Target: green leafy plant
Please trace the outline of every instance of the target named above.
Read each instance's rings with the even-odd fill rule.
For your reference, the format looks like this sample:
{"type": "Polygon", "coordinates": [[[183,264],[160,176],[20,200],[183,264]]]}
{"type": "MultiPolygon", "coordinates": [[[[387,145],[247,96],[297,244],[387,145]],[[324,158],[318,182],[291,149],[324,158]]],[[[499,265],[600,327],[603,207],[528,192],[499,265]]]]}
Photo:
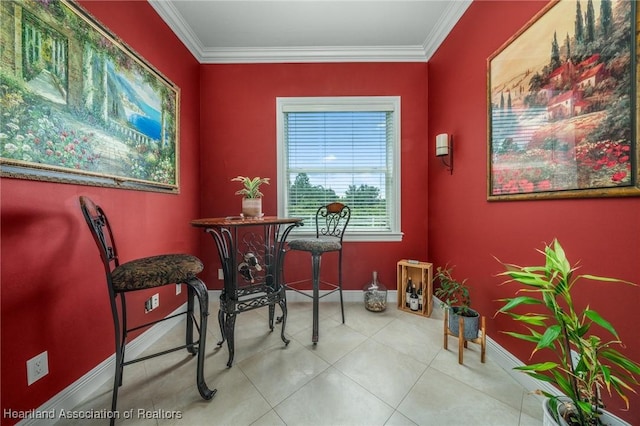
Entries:
{"type": "Polygon", "coordinates": [[[252,178],[243,176],[238,176],[230,180],[233,181],[237,181],[242,182],[244,187],[236,192],[235,195],[242,195],[246,198],[260,198],[264,195],[259,189],[262,184],[269,184],[270,178],[264,178],[256,177],[252,178]]]}
{"type": "MultiPolygon", "coordinates": [[[[613,325],[588,306],[580,310],[575,306],[572,296],[572,291],[578,283],[587,280],[609,283],[615,282],[636,285],[624,280],[585,274],[573,275],[578,266],[570,264],[559,242],[555,240],[543,250],[537,250],[545,256],[545,264],[541,266],[520,266],[504,263],[506,270],[498,275],[509,277],[505,283],[517,282],[525,286],[516,292],[516,297],[501,299],[504,304],[497,312],[506,314],[526,327],[528,333],[504,332],[513,337],[535,344],[532,355],[547,348],[554,355],[554,359],[515,368],[536,379],[553,384],[571,400],[569,415],[565,420],[571,425],[598,425],[602,406],[601,391],[605,390],[611,395],[613,390],[625,403],[628,409],[629,401],[624,392],[635,391],[631,386],[639,384],[636,375],[640,374],[640,365],[620,353],[615,347],[624,347],[613,325]],[[538,312],[517,313],[526,308],[540,307],[538,312]],[[609,337],[602,337],[596,333],[604,334],[609,337]]],[[[549,398],[553,408],[557,407],[559,397],[543,391],[539,392],[549,398]]]]}
{"type": "Polygon", "coordinates": [[[441,307],[446,308],[450,308],[454,307],[458,308],[457,313],[462,316],[477,316],[471,309],[471,299],[469,289],[466,283],[467,279],[460,281],[456,280],[452,275],[453,267],[446,266],[442,267],[437,267],[435,277],[439,282],[439,286],[434,293],[441,301],[441,307]]]}

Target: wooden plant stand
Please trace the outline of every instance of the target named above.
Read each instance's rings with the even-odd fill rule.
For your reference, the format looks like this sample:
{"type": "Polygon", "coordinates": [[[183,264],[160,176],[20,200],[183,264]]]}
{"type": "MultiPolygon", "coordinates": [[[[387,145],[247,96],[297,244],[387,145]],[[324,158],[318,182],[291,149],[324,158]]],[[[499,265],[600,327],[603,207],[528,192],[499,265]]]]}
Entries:
{"type": "Polygon", "coordinates": [[[448,326],[449,310],[445,308],[444,321],[444,350],[448,349],[448,336],[450,335],[458,338],[458,349],[459,353],[458,360],[459,364],[463,364],[463,352],[467,345],[467,341],[481,345],[481,362],[485,364],[486,356],[486,343],[485,320],[484,316],[481,317],[481,324],[480,328],[481,332],[481,336],[474,339],[464,339],[464,320],[463,316],[459,316],[459,320],[458,335],[456,335],[450,331],[448,326]]]}

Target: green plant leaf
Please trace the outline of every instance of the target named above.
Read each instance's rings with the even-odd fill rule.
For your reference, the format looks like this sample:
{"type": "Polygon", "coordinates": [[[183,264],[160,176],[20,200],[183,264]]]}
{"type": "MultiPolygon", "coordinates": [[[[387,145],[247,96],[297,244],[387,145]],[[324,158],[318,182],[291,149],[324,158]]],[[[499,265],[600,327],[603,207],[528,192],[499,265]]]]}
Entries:
{"type": "Polygon", "coordinates": [[[526,371],[525,373],[529,376],[533,378],[538,380],[555,384],[555,380],[552,378],[546,375],[530,371],[526,371]]]}
{"type": "Polygon", "coordinates": [[[560,365],[554,362],[547,361],[547,362],[538,363],[534,364],[515,367],[514,368],[514,369],[522,371],[545,371],[550,370],[559,366],[560,365]]]}
{"type": "Polygon", "coordinates": [[[575,401],[576,400],[572,401],[578,405],[580,410],[588,416],[591,416],[593,409],[591,402],[583,401],[579,400],[575,401]]]}
{"type": "Polygon", "coordinates": [[[602,365],[600,369],[600,371],[602,374],[603,380],[606,384],[609,391],[610,393],[609,385],[611,381],[611,373],[609,367],[602,365]]]}
{"type": "MultiPolygon", "coordinates": [[[[626,396],[624,392],[624,388],[631,391],[635,393],[635,391],[629,386],[618,378],[612,375],[611,379],[611,383],[616,392],[625,403],[628,410],[629,406],[629,400],[626,396]]],[[[609,393],[611,393],[609,388],[608,387],[609,393]]]]}
{"type": "Polygon", "coordinates": [[[553,347],[554,342],[557,340],[561,333],[561,327],[558,325],[552,325],[546,329],[542,337],[535,348],[534,352],[540,349],[549,347],[553,347]]]}
{"type": "MultiPolygon", "coordinates": [[[[615,365],[633,374],[640,374],[640,365],[633,361],[614,349],[610,348],[601,350],[599,354],[606,359],[610,361],[615,365]]],[[[634,379],[634,383],[638,384],[638,381],[634,379]]]]}
{"type": "Polygon", "coordinates": [[[543,275],[538,274],[522,272],[518,271],[513,271],[508,274],[514,280],[523,284],[532,286],[537,287],[544,287],[548,285],[543,275]]]}
{"type": "Polygon", "coordinates": [[[567,258],[564,250],[557,239],[554,239],[553,244],[553,254],[552,259],[554,259],[558,269],[564,274],[562,275],[568,276],[572,269],[570,264],[567,258]]]}
{"type": "Polygon", "coordinates": [[[575,329],[577,336],[582,337],[587,333],[590,328],[590,324],[585,324],[575,329]]]}
{"type": "Polygon", "coordinates": [[[551,372],[553,375],[553,379],[552,383],[556,384],[559,387],[560,391],[566,395],[573,400],[576,396],[571,385],[570,381],[562,374],[556,370],[552,370],[551,372]]]}
{"type": "Polygon", "coordinates": [[[637,284],[628,281],[615,278],[599,276],[597,276],[589,274],[584,274],[579,276],[582,278],[599,281],[608,282],[617,282],[626,284],[634,286],[637,286],[637,284]]]}
{"type": "Polygon", "coordinates": [[[584,315],[588,317],[588,318],[608,331],[613,335],[619,340],[619,337],[616,331],[610,323],[603,318],[595,311],[588,309],[584,311],[584,315]]]}
{"type": "Polygon", "coordinates": [[[236,195],[242,195],[246,198],[259,198],[263,196],[259,189],[261,184],[269,184],[270,178],[264,178],[256,177],[252,178],[245,176],[238,176],[230,180],[232,181],[238,181],[243,183],[244,188],[243,188],[235,192],[236,195]]]}
{"type": "Polygon", "coordinates": [[[532,305],[541,304],[540,300],[532,297],[524,296],[518,296],[518,297],[506,299],[501,299],[501,301],[508,302],[497,312],[504,312],[512,309],[516,307],[524,304],[528,305],[532,305]]]}
{"type": "Polygon", "coordinates": [[[545,327],[546,325],[546,321],[549,317],[545,315],[541,315],[527,314],[522,315],[511,313],[508,314],[516,320],[527,324],[545,327]]]}
{"type": "Polygon", "coordinates": [[[532,342],[537,344],[538,343],[540,339],[537,337],[529,335],[512,332],[507,332],[503,331],[503,333],[518,339],[532,342]]]}

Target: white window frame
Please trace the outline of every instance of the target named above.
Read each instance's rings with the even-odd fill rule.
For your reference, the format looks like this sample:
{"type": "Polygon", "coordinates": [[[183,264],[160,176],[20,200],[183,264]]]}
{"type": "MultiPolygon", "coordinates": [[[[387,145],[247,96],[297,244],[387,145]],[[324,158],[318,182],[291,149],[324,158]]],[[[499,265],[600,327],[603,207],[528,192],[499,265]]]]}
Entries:
{"type": "MultiPolygon", "coordinates": [[[[390,210],[389,215],[391,229],[386,231],[353,231],[348,228],[344,238],[345,241],[383,241],[396,242],[402,240],[401,223],[401,168],[400,147],[401,141],[400,112],[401,98],[397,96],[360,96],[356,97],[276,97],[277,139],[277,178],[278,216],[287,216],[286,208],[288,200],[288,180],[285,175],[285,170],[287,163],[284,135],[284,121],[285,113],[292,112],[375,111],[392,111],[393,127],[394,131],[391,150],[393,155],[391,199],[387,200],[387,206],[390,210]]],[[[294,229],[293,233],[299,236],[315,236],[315,224],[307,223],[303,227],[294,229]]]]}

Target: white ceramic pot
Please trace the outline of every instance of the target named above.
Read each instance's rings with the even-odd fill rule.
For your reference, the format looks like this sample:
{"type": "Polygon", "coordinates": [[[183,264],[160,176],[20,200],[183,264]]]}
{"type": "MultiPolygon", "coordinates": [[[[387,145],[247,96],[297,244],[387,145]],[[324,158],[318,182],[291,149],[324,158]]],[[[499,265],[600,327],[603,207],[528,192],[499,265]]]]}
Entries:
{"type": "Polygon", "coordinates": [[[262,198],[242,198],[242,215],[246,217],[263,217],[262,210],[262,198]]]}
{"type": "MultiPolygon", "coordinates": [[[[545,399],[543,402],[543,426],[568,426],[568,425],[561,416],[557,416],[558,421],[552,414],[551,411],[552,411],[549,405],[549,399],[545,399]]],[[[630,424],[606,411],[603,411],[600,417],[601,424],[605,426],[631,426],[630,424]]],[[[561,411],[563,404],[559,404],[558,411],[561,411]]],[[[561,398],[561,400],[567,400],[569,399],[561,398]]]]}
{"type": "Polygon", "coordinates": [[[556,420],[549,405],[549,400],[548,398],[543,400],[543,426],[559,426],[559,424],[556,420]]]}

